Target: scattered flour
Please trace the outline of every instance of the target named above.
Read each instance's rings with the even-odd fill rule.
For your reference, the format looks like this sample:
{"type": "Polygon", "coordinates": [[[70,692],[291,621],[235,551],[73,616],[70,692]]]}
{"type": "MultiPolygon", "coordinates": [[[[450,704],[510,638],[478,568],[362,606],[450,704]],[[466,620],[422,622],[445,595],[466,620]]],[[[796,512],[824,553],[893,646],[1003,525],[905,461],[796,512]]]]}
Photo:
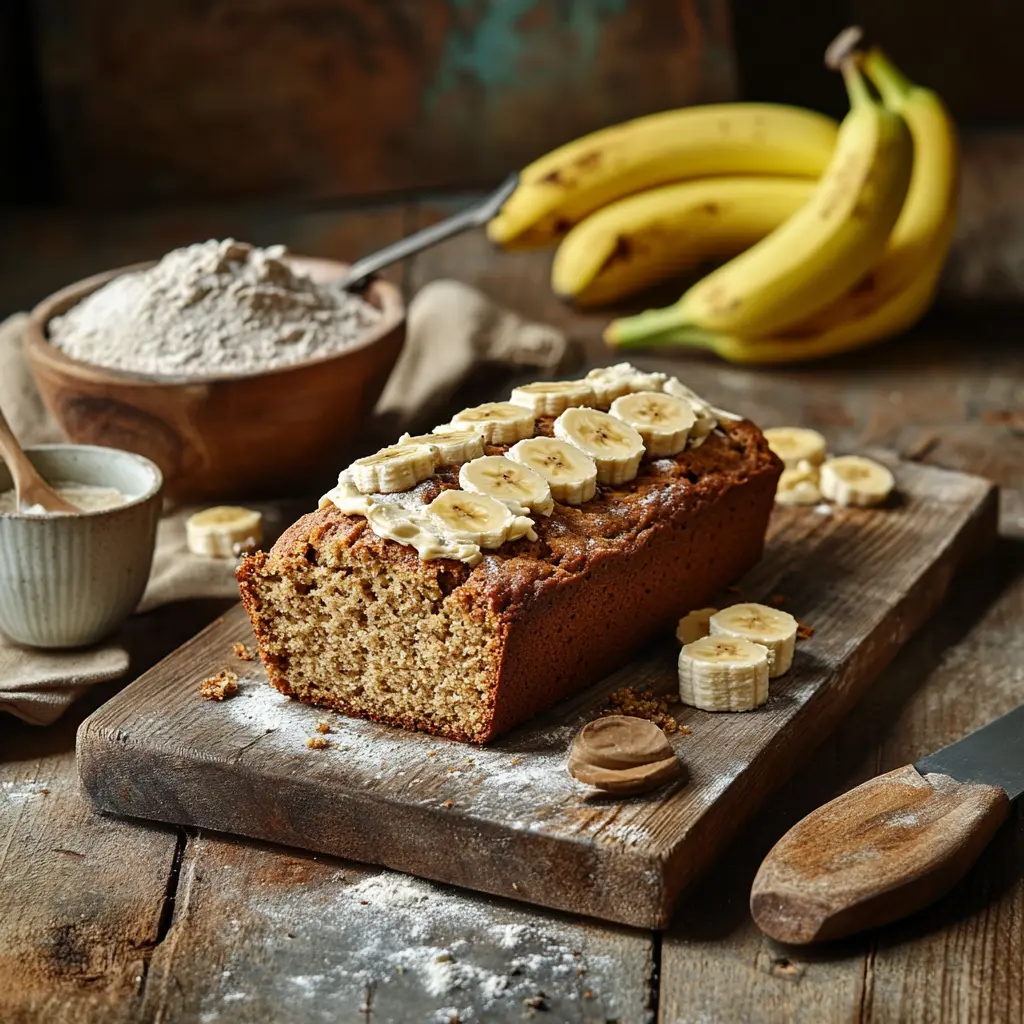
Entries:
{"type": "Polygon", "coordinates": [[[250,373],[337,353],[370,330],[381,314],[361,297],[315,281],[290,268],[283,245],[263,249],[228,239],[207,241],[171,251],[150,269],[121,275],[51,322],[49,331],[54,345],[74,358],[96,365],[159,376],[199,376],[250,373]]]}

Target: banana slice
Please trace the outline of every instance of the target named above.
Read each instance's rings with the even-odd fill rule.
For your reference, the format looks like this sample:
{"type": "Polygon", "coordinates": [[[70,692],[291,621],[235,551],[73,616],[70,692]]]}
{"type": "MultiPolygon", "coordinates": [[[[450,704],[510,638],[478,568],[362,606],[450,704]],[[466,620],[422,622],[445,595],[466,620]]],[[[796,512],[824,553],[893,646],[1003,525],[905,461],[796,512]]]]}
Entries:
{"type": "Polygon", "coordinates": [[[644,452],[643,438],[634,428],[614,416],[592,409],[575,408],[567,410],[556,419],[553,428],[556,437],[575,446],[595,461],[597,469],[597,482],[606,485],[620,485],[635,478],[644,452]]]}
{"type": "Polygon", "coordinates": [[[489,495],[508,506],[513,513],[522,514],[528,511],[545,516],[551,515],[554,504],[550,487],[544,477],[525,464],[502,456],[484,456],[462,465],[459,475],[459,483],[463,490],[489,495]]]}
{"type": "Polygon", "coordinates": [[[459,465],[482,456],[484,452],[484,439],[481,431],[473,429],[463,429],[438,434],[434,433],[414,436],[405,433],[399,439],[399,444],[429,444],[438,448],[438,465],[459,465]]]}
{"type": "Polygon", "coordinates": [[[452,420],[450,424],[435,427],[435,432],[449,433],[456,430],[475,429],[482,433],[487,444],[512,444],[519,440],[533,436],[534,430],[534,416],[531,410],[509,402],[493,402],[462,410],[452,420]]]}
{"type": "Polygon", "coordinates": [[[479,545],[458,540],[444,535],[425,510],[412,510],[393,504],[375,504],[368,508],[366,519],[371,529],[378,537],[389,539],[414,548],[423,560],[446,558],[458,560],[474,566],[481,561],[482,556],[479,545]]]}
{"type": "Polygon", "coordinates": [[[802,459],[794,468],[784,469],[778,482],[775,500],[777,504],[788,506],[800,506],[815,505],[821,502],[822,496],[819,484],[819,468],[802,459]]]}
{"type": "Polygon", "coordinates": [[[634,393],[616,398],[609,409],[610,415],[627,423],[636,429],[642,437],[648,456],[670,456],[678,454],[685,448],[690,431],[696,423],[696,415],[690,403],[685,399],[662,393],[634,393]]]}
{"type": "Polygon", "coordinates": [[[815,465],[820,465],[826,457],[827,447],[825,439],[819,432],[806,428],[786,427],[768,429],[763,432],[770,448],[783,462],[787,468],[794,468],[803,460],[815,465]]]}
{"type": "Polygon", "coordinates": [[[432,444],[410,444],[395,445],[381,450],[373,455],[358,459],[349,466],[350,478],[362,494],[399,492],[409,490],[423,480],[432,475],[438,463],[439,449],[432,444]]]}
{"type": "Polygon", "coordinates": [[[895,488],[895,478],[887,467],[871,459],[855,456],[844,456],[827,460],[822,464],[820,474],[820,489],[824,497],[842,506],[872,506],[882,503],[895,488]]]}
{"type": "Polygon", "coordinates": [[[684,400],[688,402],[693,410],[696,417],[696,422],[689,432],[688,441],[689,448],[698,448],[718,425],[718,419],[711,405],[676,377],[671,377],[665,383],[663,389],[665,393],[684,400]]]}
{"type": "Polygon", "coordinates": [[[748,711],[763,705],[768,698],[769,652],[766,647],[748,640],[722,636],[707,636],[684,646],[680,651],[678,666],[680,699],[685,703],[707,711],[748,711]]]}
{"type": "Polygon", "coordinates": [[[512,403],[532,410],[535,416],[557,416],[568,408],[594,405],[596,398],[590,384],[585,381],[568,381],[564,382],[536,382],[513,388],[510,399],[512,403]]]}
{"type": "Polygon", "coordinates": [[[216,506],[193,514],[186,520],[186,538],[188,549],[193,553],[204,557],[227,558],[258,548],[262,540],[262,514],[257,511],[235,506],[216,506]]]}
{"type": "Polygon", "coordinates": [[[444,535],[454,541],[475,544],[482,548],[497,548],[506,542],[526,537],[531,540],[536,540],[537,536],[533,529],[534,523],[530,518],[512,513],[509,508],[495,498],[488,495],[453,489],[444,491],[427,506],[426,510],[444,535]]]}
{"type": "Polygon", "coordinates": [[[339,476],[338,484],[320,498],[318,508],[322,508],[328,504],[333,504],[338,510],[347,515],[366,516],[372,499],[360,492],[352,479],[350,469],[345,469],[339,476]]]}
{"type": "Polygon", "coordinates": [[[676,632],[677,639],[684,645],[689,644],[710,634],[710,618],[719,610],[711,607],[691,611],[679,621],[676,632]]]}
{"type": "Polygon", "coordinates": [[[776,678],[788,672],[792,665],[794,655],[798,622],[792,615],[780,609],[755,603],[741,603],[726,608],[714,614],[710,619],[711,635],[752,641],[765,647],[769,650],[770,678],[776,678]]]}
{"type": "Polygon", "coordinates": [[[628,362],[617,364],[592,370],[586,375],[586,382],[592,387],[595,397],[594,404],[602,408],[608,408],[615,399],[630,393],[650,391],[661,392],[666,380],[666,374],[657,372],[648,373],[641,371],[628,362]]]}
{"type": "Polygon", "coordinates": [[[568,505],[579,505],[593,498],[596,491],[597,469],[594,460],[572,445],[554,438],[538,437],[520,441],[508,450],[507,457],[533,470],[547,481],[553,500],[568,505]]]}

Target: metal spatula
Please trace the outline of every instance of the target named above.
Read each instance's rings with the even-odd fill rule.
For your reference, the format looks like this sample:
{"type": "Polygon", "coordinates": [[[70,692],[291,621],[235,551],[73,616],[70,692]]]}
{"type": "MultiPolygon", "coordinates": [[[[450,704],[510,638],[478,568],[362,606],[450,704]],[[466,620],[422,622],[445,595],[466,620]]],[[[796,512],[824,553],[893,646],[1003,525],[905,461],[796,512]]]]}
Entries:
{"type": "Polygon", "coordinates": [[[339,283],[345,289],[357,289],[364,285],[371,276],[387,266],[413,255],[467,230],[484,225],[495,216],[518,185],[519,173],[513,173],[495,191],[476,204],[436,224],[427,227],[407,237],[353,263],[339,283]]]}

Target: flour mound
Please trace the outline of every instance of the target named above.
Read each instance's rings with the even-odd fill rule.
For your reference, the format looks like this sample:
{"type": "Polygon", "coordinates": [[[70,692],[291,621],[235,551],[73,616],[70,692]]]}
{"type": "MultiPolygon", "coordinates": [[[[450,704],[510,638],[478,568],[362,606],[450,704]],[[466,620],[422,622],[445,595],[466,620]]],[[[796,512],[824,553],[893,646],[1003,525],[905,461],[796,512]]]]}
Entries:
{"type": "Polygon", "coordinates": [[[232,239],[207,241],[171,251],[150,269],[119,276],[50,323],[50,339],[55,346],[73,358],[99,366],[158,376],[190,377],[254,373],[340,352],[380,322],[380,312],[360,297],[315,281],[291,268],[281,245],[261,249],[232,239]]]}

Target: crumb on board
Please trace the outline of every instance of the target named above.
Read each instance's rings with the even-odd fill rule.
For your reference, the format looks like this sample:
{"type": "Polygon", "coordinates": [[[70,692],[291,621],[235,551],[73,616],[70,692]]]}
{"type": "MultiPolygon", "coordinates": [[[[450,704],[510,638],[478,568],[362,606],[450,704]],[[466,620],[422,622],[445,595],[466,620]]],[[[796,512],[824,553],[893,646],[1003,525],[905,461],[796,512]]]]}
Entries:
{"type": "Polygon", "coordinates": [[[255,656],[252,651],[243,642],[237,642],[233,644],[232,650],[234,655],[241,660],[246,661],[253,661],[255,656]]]}
{"type": "Polygon", "coordinates": [[[454,801],[450,799],[443,801],[442,806],[446,809],[451,809],[454,805],[454,801]]]}
{"type": "Polygon", "coordinates": [[[625,686],[609,694],[608,705],[601,713],[602,717],[610,715],[623,715],[641,718],[650,721],[659,726],[669,735],[678,732],[688,736],[691,731],[687,726],[679,724],[669,710],[669,706],[680,702],[678,695],[673,694],[655,695],[651,690],[637,691],[633,687],[625,686]]]}
{"type": "Polygon", "coordinates": [[[783,594],[773,594],[769,600],[770,605],[774,607],[780,607],[787,603],[788,597],[783,594]]]}
{"type": "Polygon", "coordinates": [[[233,697],[239,692],[238,679],[237,675],[233,670],[226,668],[215,675],[204,680],[200,684],[199,691],[202,698],[213,701],[221,701],[233,697]]]}
{"type": "Polygon", "coordinates": [[[435,750],[431,750],[427,752],[427,756],[430,757],[435,757],[437,752],[435,750]]]}
{"type": "Polygon", "coordinates": [[[797,636],[799,640],[809,640],[814,634],[815,628],[798,620],[797,636]]]}
{"type": "Polygon", "coordinates": [[[319,750],[325,749],[331,746],[330,742],[320,735],[317,735],[309,738],[306,743],[307,748],[319,750]]]}
{"type": "Polygon", "coordinates": [[[327,722],[322,720],[317,722],[315,727],[317,732],[321,734],[329,734],[333,732],[333,727],[327,722]]]}

